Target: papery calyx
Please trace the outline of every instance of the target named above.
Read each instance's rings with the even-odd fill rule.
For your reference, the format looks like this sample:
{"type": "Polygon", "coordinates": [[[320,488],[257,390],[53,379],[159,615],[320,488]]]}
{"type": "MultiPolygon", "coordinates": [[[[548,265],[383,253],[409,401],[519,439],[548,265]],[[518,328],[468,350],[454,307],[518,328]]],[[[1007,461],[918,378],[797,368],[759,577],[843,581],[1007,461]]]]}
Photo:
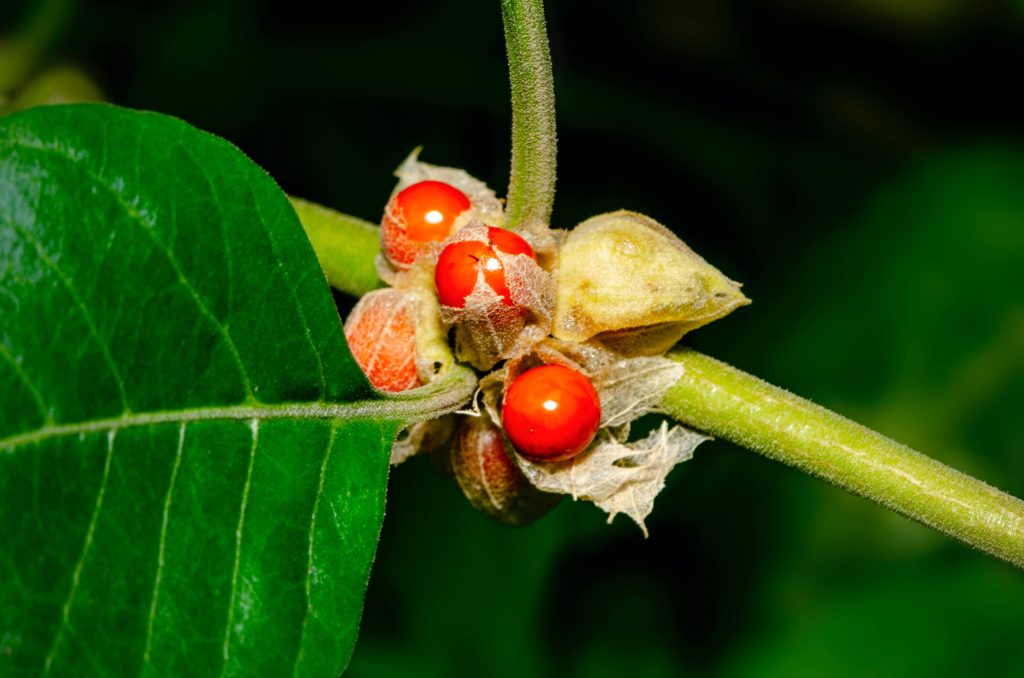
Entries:
{"type": "Polygon", "coordinates": [[[750,301],[740,292],[740,286],[705,261],[669,230],[649,217],[628,211],[619,211],[593,217],[583,222],[568,234],[559,252],[556,273],[556,299],[552,332],[556,338],[578,342],[594,338],[626,355],[652,355],[665,352],[687,332],[724,316],[750,301]]]}

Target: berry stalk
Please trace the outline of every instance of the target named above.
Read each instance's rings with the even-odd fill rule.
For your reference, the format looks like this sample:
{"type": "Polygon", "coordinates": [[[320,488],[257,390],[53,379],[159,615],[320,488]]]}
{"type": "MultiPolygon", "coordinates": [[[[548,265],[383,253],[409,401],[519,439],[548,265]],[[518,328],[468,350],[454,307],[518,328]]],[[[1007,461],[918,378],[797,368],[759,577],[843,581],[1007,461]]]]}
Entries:
{"type": "Polygon", "coordinates": [[[510,185],[508,190],[506,210],[509,226],[518,229],[532,223],[549,224],[554,196],[556,172],[556,134],[553,77],[544,17],[542,0],[502,0],[501,4],[510,75],[512,111],[512,151],[510,185]]]}
{"type": "Polygon", "coordinates": [[[839,415],[719,361],[691,350],[676,349],[666,356],[684,365],[686,373],[662,401],[666,411],[683,423],[755,451],[809,473],[945,533],[965,543],[1024,568],[1024,502],[839,415]]]}

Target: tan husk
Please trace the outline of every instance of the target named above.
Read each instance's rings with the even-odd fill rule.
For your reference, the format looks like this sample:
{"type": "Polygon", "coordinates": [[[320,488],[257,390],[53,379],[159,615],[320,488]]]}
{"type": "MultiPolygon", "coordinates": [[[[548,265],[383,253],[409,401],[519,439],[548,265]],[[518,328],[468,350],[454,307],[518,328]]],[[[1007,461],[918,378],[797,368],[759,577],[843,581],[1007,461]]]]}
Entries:
{"type": "Polygon", "coordinates": [[[695,447],[708,438],[679,426],[664,426],[646,439],[627,443],[630,422],[645,414],[658,411],[664,395],[682,376],[680,365],[661,356],[625,356],[596,342],[575,343],[549,339],[482,378],[480,385],[480,396],[485,412],[496,421],[500,421],[501,400],[508,385],[522,372],[542,364],[559,364],[587,374],[598,393],[602,412],[599,433],[594,442],[578,456],[565,462],[533,462],[513,452],[513,457],[530,482],[545,492],[564,494],[591,501],[610,514],[609,520],[620,512],[628,514],[647,534],[644,521],[664,483],[665,477],[675,465],[690,458],[695,447]]]}
{"type": "Polygon", "coordinates": [[[574,499],[589,500],[609,514],[609,522],[619,513],[624,513],[634,520],[647,537],[648,533],[644,520],[653,509],[653,502],[664,486],[665,478],[675,465],[691,458],[695,447],[709,438],[680,426],[669,427],[666,422],[644,439],[631,443],[620,440],[608,429],[602,429],[595,443],[579,456],[564,462],[534,462],[515,454],[516,463],[533,485],[546,492],[570,494],[574,499]]]}
{"type": "Polygon", "coordinates": [[[392,288],[384,288],[375,290],[363,296],[350,312],[344,323],[346,339],[358,363],[375,387],[392,392],[411,388],[424,383],[415,363],[415,344],[420,312],[419,295],[392,288]]]}
{"type": "Polygon", "coordinates": [[[455,415],[446,415],[439,418],[416,423],[399,432],[391,451],[390,464],[395,467],[409,458],[418,454],[428,454],[436,450],[444,448],[452,437],[457,421],[455,415]]]}
{"type": "Polygon", "coordinates": [[[531,368],[544,364],[558,364],[586,374],[598,393],[601,404],[601,427],[619,427],[651,412],[658,412],[660,403],[667,392],[681,377],[683,368],[677,363],[660,356],[625,356],[597,342],[574,343],[549,338],[534,346],[527,352],[507,361],[501,369],[492,372],[481,379],[480,388],[484,407],[497,420],[504,391],[519,374],[531,368]]]}

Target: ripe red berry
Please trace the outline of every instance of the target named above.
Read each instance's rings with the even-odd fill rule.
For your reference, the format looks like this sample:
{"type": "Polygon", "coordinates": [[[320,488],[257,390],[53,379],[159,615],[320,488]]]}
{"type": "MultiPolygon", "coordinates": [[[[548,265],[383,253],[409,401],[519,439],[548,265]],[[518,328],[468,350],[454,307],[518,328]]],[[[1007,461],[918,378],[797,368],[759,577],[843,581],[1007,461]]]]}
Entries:
{"type": "Polygon", "coordinates": [[[386,208],[381,230],[381,243],[384,254],[397,268],[408,269],[429,243],[442,241],[450,235],[456,218],[471,207],[470,199],[457,188],[439,181],[423,181],[407,187],[394,196],[386,208]]]}
{"type": "Polygon", "coordinates": [[[486,284],[500,297],[503,304],[510,306],[514,305],[506,279],[504,267],[496,252],[510,255],[523,254],[535,260],[536,256],[531,246],[520,236],[510,231],[490,226],[487,230],[488,243],[475,240],[460,241],[447,245],[441,253],[435,271],[435,283],[439,300],[443,305],[455,308],[463,308],[478,279],[478,273],[482,271],[486,284]]]}
{"type": "Polygon", "coordinates": [[[344,326],[346,338],[353,356],[373,386],[382,391],[393,392],[403,391],[420,385],[415,360],[416,338],[416,308],[402,292],[392,289],[374,291],[363,297],[351,312],[344,326]]]}
{"type": "Polygon", "coordinates": [[[573,457],[583,451],[593,439],[599,426],[601,411],[599,396],[588,378],[580,372],[558,365],[546,365],[526,371],[515,379],[506,391],[501,414],[503,427],[516,450],[525,457],[537,461],[562,461],[573,457]]]}

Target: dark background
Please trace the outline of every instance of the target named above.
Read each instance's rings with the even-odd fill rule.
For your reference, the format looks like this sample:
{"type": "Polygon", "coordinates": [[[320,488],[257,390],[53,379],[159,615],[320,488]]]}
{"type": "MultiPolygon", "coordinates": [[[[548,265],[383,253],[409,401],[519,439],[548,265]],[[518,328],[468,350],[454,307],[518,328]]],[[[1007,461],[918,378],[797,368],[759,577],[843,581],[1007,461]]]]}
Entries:
{"type": "MultiPolygon", "coordinates": [[[[592,215],[621,207],[645,212],[669,226],[727,275],[742,281],[754,304],[686,339],[692,345],[847,415],[1020,496],[1024,493],[1024,22],[1024,2],[979,0],[647,0],[626,2],[549,0],[547,9],[556,80],[560,143],[555,225],[567,228],[592,215]]],[[[475,512],[427,463],[415,460],[393,471],[388,509],[351,675],[355,676],[1024,675],[1024,574],[840,490],[724,442],[712,442],[672,473],[650,519],[648,541],[623,516],[607,527],[598,508],[568,501],[530,529],[506,528],[475,512]]],[[[370,4],[224,0],[161,1],[81,0],[44,63],[75,63],[94,78],[112,102],[176,115],[233,141],[291,192],[376,222],[393,184],[392,170],[419,143],[428,162],[464,167],[503,193],[506,184],[510,120],[499,2],[445,0],[370,4]]],[[[30,2],[17,0],[0,6],[0,30],[29,14],[30,2]]]]}

